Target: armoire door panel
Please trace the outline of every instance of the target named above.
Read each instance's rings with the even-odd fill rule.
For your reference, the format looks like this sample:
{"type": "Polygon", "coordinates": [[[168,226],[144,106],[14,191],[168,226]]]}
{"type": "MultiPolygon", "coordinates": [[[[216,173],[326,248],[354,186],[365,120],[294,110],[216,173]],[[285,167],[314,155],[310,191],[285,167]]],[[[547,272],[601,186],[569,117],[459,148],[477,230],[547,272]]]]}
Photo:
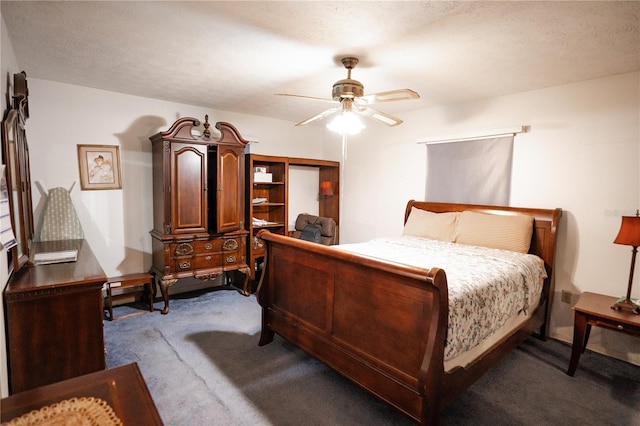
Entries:
{"type": "Polygon", "coordinates": [[[172,206],[172,227],[173,233],[207,232],[207,205],[206,188],[207,166],[206,156],[207,152],[206,146],[177,144],[172,144],[172,168],[171,172],[172,180],[171,194],[172,206]]]}
{"type": "Polygon", "coordinates": [[[219,146],[218,163],[217,213],[218,223],[217,227],[218,232],[229,232],[241,229],[241,223],[244,214],[243,205],[244,201],[243,184],[241,180],[243,173],[243,164],[244,160],[240,158],[240,154],[234,149],[230,149],[222,145],[219,146]]]}

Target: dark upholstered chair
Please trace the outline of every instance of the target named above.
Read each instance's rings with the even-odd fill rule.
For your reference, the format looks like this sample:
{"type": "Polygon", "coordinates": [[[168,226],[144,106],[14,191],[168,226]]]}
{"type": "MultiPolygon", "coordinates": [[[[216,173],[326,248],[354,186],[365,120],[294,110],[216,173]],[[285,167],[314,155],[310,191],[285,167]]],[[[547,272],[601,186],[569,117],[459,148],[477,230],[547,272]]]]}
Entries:
{"type": "Polygon", "coordinates": [[[321,243],[325,245],[334,245],[336,242],[336,223],[334,219],[326,217],[320,217],[304,213],[298,215],[295,225],[295,230],[293,233],[293,238],[300,238],[304,227],[309,224],[317,224],[321,226],[321,243]]]}

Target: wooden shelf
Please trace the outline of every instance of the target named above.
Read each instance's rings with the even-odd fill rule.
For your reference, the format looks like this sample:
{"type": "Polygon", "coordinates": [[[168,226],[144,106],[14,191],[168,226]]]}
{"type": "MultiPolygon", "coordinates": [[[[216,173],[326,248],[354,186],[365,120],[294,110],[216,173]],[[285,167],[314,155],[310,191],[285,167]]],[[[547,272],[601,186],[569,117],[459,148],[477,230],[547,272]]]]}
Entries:
{"type": "Polygon", "coordinates": [[[258,225],[254,225],[253,228],[256,229],[264,229],[282,227],[286,225],[283,223],[274,223],[276,224],[258,225]]]}

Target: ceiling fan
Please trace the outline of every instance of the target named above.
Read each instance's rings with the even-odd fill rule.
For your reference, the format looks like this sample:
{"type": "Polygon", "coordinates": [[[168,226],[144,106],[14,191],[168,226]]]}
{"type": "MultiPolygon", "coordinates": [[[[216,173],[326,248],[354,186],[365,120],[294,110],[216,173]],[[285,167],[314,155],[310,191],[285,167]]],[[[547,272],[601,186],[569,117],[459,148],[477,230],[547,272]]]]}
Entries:
{"type": "Polygon", "coordinates": [[[421,97],[415,91],[408,89],[401,89],[364,95],[364,85],[358,81],[351,78],[351,71],[359,62],[358,58],[354,57],[344,57],[341,61],[344,66],[347,70],[347,78],[337,81],[333,86],[332,95],[332,99],[319,98],[307,96],[288,94],[275,94],[279,96],[288,96],[327,102],[335,104],[336,105],[314,116],[300,122],[295,125],[298,126],[308,124],[326,117],[340,111],[346,113],[353,112],[378,121],[389,126],[396,126],[404,122],[398,118],[380,111],[369,106],[378,103],[414,99],[421,97]]]}

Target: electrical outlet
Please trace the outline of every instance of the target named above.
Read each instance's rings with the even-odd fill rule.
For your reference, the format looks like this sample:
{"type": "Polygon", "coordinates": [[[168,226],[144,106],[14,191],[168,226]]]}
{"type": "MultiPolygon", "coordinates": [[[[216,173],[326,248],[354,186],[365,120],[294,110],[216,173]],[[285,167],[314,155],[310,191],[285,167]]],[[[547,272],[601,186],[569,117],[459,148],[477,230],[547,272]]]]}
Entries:
{"type": "Polygon", "coordinates": [[[571,303],[571,299],[572,295],[570,292],[563,290],[562,289],[561,296],[561,301],[565,303],[571,303]]]}

